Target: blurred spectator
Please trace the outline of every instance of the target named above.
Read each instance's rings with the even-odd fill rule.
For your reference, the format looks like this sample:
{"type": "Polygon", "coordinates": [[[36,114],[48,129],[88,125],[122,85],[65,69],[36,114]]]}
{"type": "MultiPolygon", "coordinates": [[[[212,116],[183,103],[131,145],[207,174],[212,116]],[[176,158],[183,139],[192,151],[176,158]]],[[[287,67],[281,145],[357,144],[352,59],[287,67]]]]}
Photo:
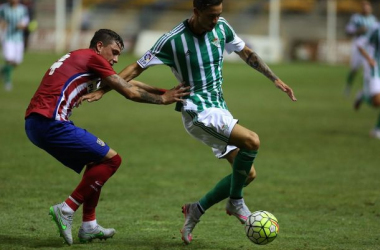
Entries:
{"type": "Polygon", "coordinates": [[[32,32],[36,30],[37,26],[37,21],[35,18],[35,2],[32,0],[21,0],[21,3],[25,5],[26,6],[30,22],[27,28],[25,29],[24,30],[24,47],[25,51],[27,50],[29,43],[29,37],[32,32]]]}
{"type": "Polygon", "coordinates": [[[357,47],[357,41],[362,37],[368,35],[371,30],[375,25],[377,21],[376,17],[372,13],[372,4],[368,1],[362,1],[362,9],[360,13],[356,13],[352,15],[349,22],[346,27],[346,33],[352,37],[353,37],[351,56],[350,69],[349,73],[347,77],[345,92],[346,96],[350,94],[353,82],[358,70],[363,64],[363,60],[361,55],[357,47]]]}
{"type": "Polygon", "coordinates": [[[24,30],[28,27],[29,23],[29,18],[26,7],[20,3],[20,0],[8,0],[8,2],[0,5],[0,23],[2,38],[1,36],[2,44],[3,54],[5,62],[0,71],[2,77],[3,77],[5,85],[5,89],[8,91],[12,90],[12,72],[15,67],[21,63],[23,59],[24,49],[24,30]]]}

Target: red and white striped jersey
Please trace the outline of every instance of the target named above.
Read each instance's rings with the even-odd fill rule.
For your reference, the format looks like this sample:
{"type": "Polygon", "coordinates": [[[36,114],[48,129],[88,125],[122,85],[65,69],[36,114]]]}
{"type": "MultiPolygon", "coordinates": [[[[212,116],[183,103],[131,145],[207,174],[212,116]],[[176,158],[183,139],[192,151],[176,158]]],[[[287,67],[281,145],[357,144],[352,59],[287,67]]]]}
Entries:
{"type": "Polygon", "coordinates": [[[95,90],[99,81],[103,78],[116,74],[109,62],[104,58],[91,49],[80,49],[69,53],[63,56],[48,69],[43,78],[26,111],[26,118],[32,113],[37,113],[52,119],[64,121],[68,121],[72,111],[80,97],[95,90]]]}

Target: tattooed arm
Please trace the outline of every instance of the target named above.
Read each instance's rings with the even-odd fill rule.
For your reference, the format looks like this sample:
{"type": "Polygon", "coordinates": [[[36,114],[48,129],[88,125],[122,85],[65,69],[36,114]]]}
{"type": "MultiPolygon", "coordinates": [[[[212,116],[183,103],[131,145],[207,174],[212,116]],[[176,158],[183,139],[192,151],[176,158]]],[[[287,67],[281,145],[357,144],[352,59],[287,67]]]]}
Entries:
{"type": "MultiPolygon", "coordinates": [[[[167,90],[151,86],[142,82],[134,80],[133,79],[141,74],[145,69],[141,68],[137,63],[133,63],[122,70],[119,74],[119,76],[125,80],[129,85],[132,85],[137,87],[141,89],[140,92],[144,92],[143,89],[146,92],[153,94],[159,95],[163,95],[167,90]]],[[[89,102],[96,101],[102,98],[102,96],[108,92],[113,89],[110,85],[106,83],[107,79],[103,79],[101,83],[100,88],[96,91],[88,94],[83,97],[80,101],[80,104],[84,99],[89,102]]]]}
{"type": "Polygon", "coordinates": [[[278,78],[272,71],[264,61],[260,58],[258,54],[246,46],[241,51],[236,53],[240,56],[240,58],[243,60],[250,66],[264,75],[274,83],[276,87],[287,93],[291,100],[295,101],[297,100],[295,96],[294,95],[293,90],[278,78]]]}
{"type": "Polygon", "coordinates": [[[153,94],[162,94],[166,92],[166,90],[149,85],[139,81],[133,80],[135,78],[141,74],[142,72],[146,70],[146,68],[145,68],[140,67],[136,62],[132,64],[123,69],[119,74],[125,81],[127,81],[133,85],[145,90],[146,91],[153,94]]]}
{"type": "MultiPolygon", "coordinates": [[[[126,81],[118,75],[115,74],[110,76],[103,79],[101,84],[107,84],[102,89],[113,89],[128,99],[137,102],[149,103],[156,104],[163,104],[167,105],[178,101],[182,101],[181,97],[185,96],[189,94],[188,88],[183,88],[182,85],[179,85],[161,95],[154,94],[150,93],[145,90],[126,81]]],[[[89,102],[96,101],[100,99],[104,93],[101,89],[92,93],[85,95],[80,99],[79,103],[80,103],[86,100],[89,102]]]]}

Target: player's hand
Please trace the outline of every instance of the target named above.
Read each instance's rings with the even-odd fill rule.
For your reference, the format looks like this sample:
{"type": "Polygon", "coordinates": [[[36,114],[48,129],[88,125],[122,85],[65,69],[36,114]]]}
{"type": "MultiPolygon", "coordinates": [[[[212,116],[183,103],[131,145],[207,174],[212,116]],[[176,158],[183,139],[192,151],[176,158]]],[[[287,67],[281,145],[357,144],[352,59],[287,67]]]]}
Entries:
{"type": "Polygon", "coordinates": [[[97,101],[101,99],[104,93],[104,91],[100,89],[99,90],[89,93],[81,97],[77,103],[78,107],[83,101],[92,102],[97,101]]]}
{"type": "Polygon", "coordinates": [[[294,94],[292,89],[287,85],[279,79],[277,79],[276,81],[275,79],[275,83],[274,81],[276,87],[283,91],[287,93],[288,96],[290,97],[292,101],[297,101],[297,100],[294,94]]]}
{"type": "Polygon", "coordinates": [[[163,94],[162,95],[163,100],[163,104],[167,105],[176,102],[183,102],[182,97],[190,94],[191,93],[187,91],[190,89],[190,86],[186,87],[185,88],[183,84],[180,84],[175,87],[169,90],[168,90],[163,94]]]}

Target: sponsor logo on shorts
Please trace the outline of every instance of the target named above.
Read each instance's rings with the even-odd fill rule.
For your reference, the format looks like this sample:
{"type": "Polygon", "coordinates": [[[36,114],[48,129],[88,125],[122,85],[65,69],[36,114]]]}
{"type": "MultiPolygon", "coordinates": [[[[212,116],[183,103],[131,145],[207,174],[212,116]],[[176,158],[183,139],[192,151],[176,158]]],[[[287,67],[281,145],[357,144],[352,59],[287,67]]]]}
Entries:
{"type": "Polygon", "coordinates": [[[147,51],[139,61],[138,61],[140,65],[144,67],[147,66],[148,63],[154,58],[153,54],[149,51],[147,51]]]}
{"type": "Polygon", "coordinates": [[[99,138],[97,138],[97,144],[99,144],[101,146],[105,146],[105,143],[99,138]]]}

